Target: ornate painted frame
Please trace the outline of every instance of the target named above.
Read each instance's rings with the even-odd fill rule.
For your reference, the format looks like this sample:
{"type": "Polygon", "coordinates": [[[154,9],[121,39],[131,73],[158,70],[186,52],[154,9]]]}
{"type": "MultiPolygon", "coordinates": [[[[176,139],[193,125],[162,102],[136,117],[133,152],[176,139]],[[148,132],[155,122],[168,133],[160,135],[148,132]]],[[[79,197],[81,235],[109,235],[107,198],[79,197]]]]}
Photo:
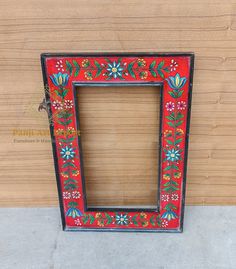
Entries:
{"type": "Polygon", "coordinates": [[[194,60],[194,53],[156,53],[114,54],[42,54],[41,59],[49,119],[59,198],[63,228],[64,230],[81,231],[95,230],[100,231],[134,231],[157,232],[182,232],[183,228],[186,181],[188,143],[194,60]],[[159,177],[158,204],[156,209],[104,208],[87,208],[81,144],[81,139],[79,132],[78,110],[75,91],[77,84],[87,86],[112,85],[117,86],[128,85],[132,86],[143,85],[157,85],[161,86],[162,95],[159,161],[159,177]]]}

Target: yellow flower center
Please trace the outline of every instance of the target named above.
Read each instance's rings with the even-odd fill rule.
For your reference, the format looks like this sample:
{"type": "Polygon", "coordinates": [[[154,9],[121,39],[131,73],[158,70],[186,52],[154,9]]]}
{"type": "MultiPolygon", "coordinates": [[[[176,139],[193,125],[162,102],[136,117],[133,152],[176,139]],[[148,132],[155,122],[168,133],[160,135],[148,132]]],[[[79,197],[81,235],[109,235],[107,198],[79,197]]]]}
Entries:
{"type": "Polygon", "coordinates": [[[113,67],[112,70],[112,72],[115,72],[113,73],[117,72],[117,68],[113,67]]]}
{"type": "Polygon", "coordinates": [[[170,155],[173,159],[175,156],[175,154],[173,153],[170,155]]]}
{"type": "Polygon", "coordinates": [[[63,80],[62,82],[62,76],[60,76],[58,80],[60,86],[61,85],[62,85],[63,80]]]}
{"type": "Polygon", "coordinates": [[[180,81],[178,76],[177,78],[176,76],[176,86],[179,86],[180,81]]]}

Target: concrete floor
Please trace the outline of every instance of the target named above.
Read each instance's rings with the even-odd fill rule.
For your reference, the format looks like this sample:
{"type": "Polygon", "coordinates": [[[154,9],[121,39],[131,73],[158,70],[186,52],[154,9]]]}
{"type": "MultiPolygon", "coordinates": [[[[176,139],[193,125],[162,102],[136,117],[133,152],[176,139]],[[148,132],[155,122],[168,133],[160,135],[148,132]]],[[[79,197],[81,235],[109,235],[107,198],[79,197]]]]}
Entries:
{"type": "Polygon", "coordinates": [[[135,268],[160,269],[236,269],[236,207],[186,207],[184,233],[180,234],[130,233],[65,232],[61,232],[59,208],[11,209],[0,209],[0,269],[66,269],[74,268],[79,269],[90,268],[103,269],[131,269],[135,268]]]}

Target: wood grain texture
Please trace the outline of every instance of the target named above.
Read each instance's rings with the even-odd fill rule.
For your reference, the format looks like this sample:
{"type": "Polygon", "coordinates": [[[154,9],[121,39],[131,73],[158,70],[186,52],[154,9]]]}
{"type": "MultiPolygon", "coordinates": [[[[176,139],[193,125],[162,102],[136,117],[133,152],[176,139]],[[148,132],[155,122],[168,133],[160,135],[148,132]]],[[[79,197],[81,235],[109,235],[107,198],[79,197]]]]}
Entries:
{"type": "Polygon", "coordinates": [[[77,0],[67,1],[63,0],[41,1],[32,0],[12,1],[0,0],[0,107],[1,134],[0,157],[0,206],[41,206],[57,205],[57,195],[51,149],[48,135],[40,135],[29,137],[14,134],[14,129],[35,129],[48,130],[47,114],[37,112],[37,107],[43,96],[43,87],[39,57],[40,52],[111,52],[192,51],[196,54],[189,158],[188,167],[187,204],[236,204],[236,102],[236,2],[232,0],[223,1],[215,0],[193,0],[189,1],[175,0],[168,4],[164,1],[151,0],[147,3],[140,0],[116,1],[77,0]]]}

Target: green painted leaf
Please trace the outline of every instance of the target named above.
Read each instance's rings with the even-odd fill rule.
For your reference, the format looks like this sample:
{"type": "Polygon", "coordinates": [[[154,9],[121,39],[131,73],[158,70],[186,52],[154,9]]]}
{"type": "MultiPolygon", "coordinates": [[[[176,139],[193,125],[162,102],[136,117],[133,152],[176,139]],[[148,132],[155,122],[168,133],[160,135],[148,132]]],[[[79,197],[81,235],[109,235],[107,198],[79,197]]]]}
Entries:
{"type": "Polygon", "coordinates": [[[84,224],[86,224],[88,222],[89,218],[88,214],[87,216],[86,214],[82,219],[84,224]]]}
{"type": "Polygon", "coordinates": [[[176,123],[176,127],[180,126],[183,122],[183,120],[180,121],[176,123]]]}
{"type": "Polygon", "coordinates": [[[99,63],[95,60],[94,62],[96,67],[100,69],[101,67],[99,63]]]}
{"type": "Polygon", "coordinates": [[[159,227],[160,225],[161,227],[162,222],[161,221],[160,216],[157,216],[156,220],[159,227]]]}
{"type": "Polygon", "coordinates": [[[178,112],[176,119],[178,120],[184,117],[184,115],[180,112],[178,112]]]}
{"type": "Polygon", "coordinates": [[[71,138],[67,138],[68,143],[69,142],[71,142],[76,138],[74,137],[69,137],[71,138]]]}
{"type": "Polygon", "coordinates": [[[97,71],[95,77],[98,77],[102,72],[102,68],[100,64],[95,60],[94,62],[96,67],[97,67],[97,71]]]}
{"type": "Polygon", "coordinates": [[[160,70],[158,70],[158,75],[159,73],[160,77],[164,79],[164,77],[165,77],[163,72],[160,70]]]}
{"type": "Polygon", "coordinates": [[[64,122],[66,123],[64,124],[68,125],[73,121],[70,119],[64,122]]]}
{"type": "Polygon", "coordinates": [[[65,143],[67,143],[67,140],[62,138],[60,138],[59,141],[65,143]]]}
{"type": "Polygon", "coordinates": [[[157,69],[159,70],[163,68],[162,67],[164,66],[164,60],[162,60],[158,65],[157,69]]]}
{"type": "Polygon", "coordinates": [[[135,62],[136,61],[132,61],[128,66],[128,68],[127,68],[130,75],[134,78],[136,78],[135,74],[133,70],[133,66],[135,62]]]}
{"type": "Polygon", "coordinates": [[[92,216],[94,215],[89,214],[90,225],[91,224],[93,224],[95,220],[96,219],[92,216]]]}
{"type": "Polygon", "coordinates": [[[168,144],[173,145],[173,142],[171,140],[167,139],[165,139],[168,144]]]}
{"type": "Polygon", "coordinates": [[[105,58],[105,59],[108,63],[112,63],[110,59],[109,58],[105,58]]]}
{"type": "Polygon", "coordinates": [[[163,170],[166,171],[167,171],[171,169],[172,167],[170,165],[168,166],[163,170]]]}
{"type": "Polygon", "coordinates": [[[181,141],[182,143],[182,138],[177,139],[174,143],[176,145],[180,143],[181,141]]]}
{"type": "Polygon", "coordinates": [[[70,162],[66,162],[68,163],[64,163],[62,166],[63,168],[70,167],[68,166],[72,167],[76,167],[74,163],[70,162]]]}
{"type": "Polygon", "coordinates": [[[170,182],[169,181],[164,184],[165,187],[170,185],[170,182]]]}
{"type": "Polygon", "coordinates": [[[172,135],[172,133],[168,133],[167,132],[166,137],[171,137],[172,135]]]}
{"type": "Polygon", "coordinates": [[[75,66],[75,71],[74,76],[77,77],[79,73],[80,69],[80,67],[78,63],[74,60],[73,59],[74,68],[75,66]]]}
{"type": "Polygon", "coordinates": [[[150,65],[150,69],[154,69],[154,68],[156,64],[156,60],[154,60],[150,65]]]}
{"type": "Polygon", "coordinates": [[[172,185],[170,186],[169,186],[165,188],[164,189],[163,187],[164,191],[169,192],[171,192],[179,190],[180,189],[172,185]]]}
{"type": "Polygon", "coordinates": [[[102,71],[102,69],[97,69],[97,71],[95,77],[95,78],[101,75],[102,71]]]}
{"type": "Polygon", "coordinates": [[[171,97],[176,98],[178,97],[171,91],[170,91],[168,92],[171,97]]]}
{"type": "Polygon", "coordinates": [[[156,78],[157,76],[156,72],[154,70],[150,70],[150,72],[152,75],[152,76],[156,78]]]}
{"type": "Polygon", "coordinates": [[[172,121],[175,120],[175,117],[171,115],[167,116],[166,117],[166,118],[172,121]]]}
{"type": "Polygon", "coordinates": [[[169,203],[163,208],[166,210],[178,209],[176,207],[176,206],[171,203],[169,203]]]}
{"type": "Polygon", "coordinates": [[[169,68],[167,67],[166,67],[162,69],[164,70],[164,71],[168,73],[170,72],[169,68]]]}
{"type": "Polygon", "coordinates": [[[177,166],[173,164],[172,163],[171,168],[174,169],[179,170],[178,166],[177,166]]]}
{"type": "Polygon", "coordinates": [[[63,139],[65,138],[60,138],[59,141],[64,143],[68,143],[72,142],[75,138],[76,137],[70,137],[72,138],[63,139]]]}
{"type": "Polygon", "coordinates": [[[68,118],[71,116],[72,116],[72,114],[68,112],[62,111],[63,112],[59,112],[56,116],[59,118],[67,119],[68,118]]]}
{"type": "Polygon", "coordinates": [[[60,97],[61,97],[61,93],[57,90],[55,90],[55,93],[60,97]]]}
{"type": "Polygon", "coordinates": [[[65,126],[67,125],[65,122],[57,119],[57,122],[62,125],[65,126]]]}
{"type": "Polygon", "coordinates": [[[172,122],[167,122],[168,125],[172,127],[176,127],[175,126],[172,122]]]}
{"type": "Polygon", "coordinates": [[[73,69],[73,68],[70,62],[68,61],[66,61],[66,69],[69,73],[71,76],[73,69]]]}
{"type": "Polygon", "coordinates": [[[63,187],[67,190],[74,190],[78,187],[77,186],[76,184],[68,184],[63,187]]]}
{"type": "Polygon", "coordinates": [[[138,226],[137,217],[138,215],[137,214],[133,216],[131,220],[132,220],[133,224],[136,226],[138,226]]]}
{"type": "Polygon", "coordinates": [[[64,184],[72,183],[76,183],[78,182],[74,179],[70,178],[66,180],[65,179],[64,184]]]}
{"type": "Polygon", "coordinates": [[[62,92],[61,96],[63,97],[63,98],[67,95],[68,91],[67,89],[63,89],[62,92]]]}
{"type": "Polygon", "coordinates": [[[183,90],[179,91],[179,93],[177,95],[177,97],[181,97],[184,91],[183,90]]]}
{"type": "Polygon", "coordinates": [[[154,216],[153,215],[150,219],[150,222],[152,226],[155,226],[154,216]]]}
{"type": "Polygon", "coordinates": [[[105,213],[105,215],[107,219],[107,224],[111,224],[112,223],[112,219],[110,215],[107,213],[105,213]]]}

